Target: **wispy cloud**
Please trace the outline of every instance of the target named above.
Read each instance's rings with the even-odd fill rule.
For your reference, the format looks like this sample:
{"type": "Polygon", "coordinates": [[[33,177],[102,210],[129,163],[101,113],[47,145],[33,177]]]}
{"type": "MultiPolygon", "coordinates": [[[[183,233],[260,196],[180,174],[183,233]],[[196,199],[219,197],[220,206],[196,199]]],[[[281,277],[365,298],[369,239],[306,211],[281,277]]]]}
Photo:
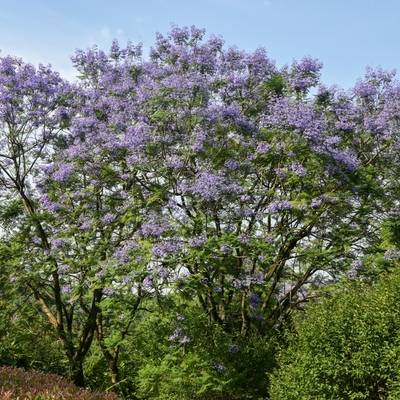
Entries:
{"type": "Polygon", "coordinates": [[[128,37],[123,29],[119,27],[117,28],[113,28],[107,25],[104,25],[99,29],[93,32],[89,35],[89,39],[87,41],[90,46],[96,45],[100,47],[109,47],[112,41],[115,39],[122,43],[127,41],[128,37]]]}

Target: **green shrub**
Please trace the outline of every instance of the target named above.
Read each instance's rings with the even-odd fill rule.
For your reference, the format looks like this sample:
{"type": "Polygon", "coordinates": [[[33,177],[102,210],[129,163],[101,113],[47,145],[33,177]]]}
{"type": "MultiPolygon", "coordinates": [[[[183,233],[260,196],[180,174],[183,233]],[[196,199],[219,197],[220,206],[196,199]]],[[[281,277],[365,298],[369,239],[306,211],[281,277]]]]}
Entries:
{"type": "Polygon", "coordinates": [[[136,388],[136,394],[139,399],[176,400],[225,400],[264,399],[267,395],[266,371],[272,371],[274,346],[272,339],[253,332],[242,338],[225,332],[217,325],[211,323],[199,308],[187,305],[179,309],[178,318],[176,313],[152,313],[137,327],[135,344],[136,352],[131,351],[137,361],[131,360],[131,366],[136,365],[134,384],[136,388]]]}
{"type": "Polygon", "coordinates": [[[334,291],[333,295],[322,302],[311,305],[306,309],[305,315],[301,313],[295,318],[294,331],[288,334],[288,347],[281,352],[278,358],[279,369],[272,375],[270,392],[272,400],[345,399],[353,400],[360,399],[400,399],[400,273],[397,271],[385,276],[375,285],[357,282],[349,282],[334,291]]]}

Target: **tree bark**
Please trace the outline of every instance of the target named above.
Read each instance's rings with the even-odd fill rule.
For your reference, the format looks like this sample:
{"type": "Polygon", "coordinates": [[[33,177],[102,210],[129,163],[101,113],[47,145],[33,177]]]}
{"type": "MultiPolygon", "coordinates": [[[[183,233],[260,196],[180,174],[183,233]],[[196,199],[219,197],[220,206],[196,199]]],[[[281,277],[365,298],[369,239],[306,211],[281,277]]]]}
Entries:
{"type": "Polygon", "coordinates": [[[85,387],[85,381],[83,369],[83,364],[82,360],[71,360],[70,362],[72,366],[72,380],[75,385],[79,387],[85,387]]]}

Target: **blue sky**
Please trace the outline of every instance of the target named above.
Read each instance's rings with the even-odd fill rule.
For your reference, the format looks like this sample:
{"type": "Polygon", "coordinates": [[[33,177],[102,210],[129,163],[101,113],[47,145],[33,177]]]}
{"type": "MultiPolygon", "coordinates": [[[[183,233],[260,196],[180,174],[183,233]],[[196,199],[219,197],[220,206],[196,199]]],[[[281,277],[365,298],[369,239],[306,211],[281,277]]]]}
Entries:
{"type": "Polygon", "coordinates": [[[351,86],[364,72],[367,65],[380,66],[386,69],[400,69],[400,1],[396,0],[200,0],[48,0],[21,0],[9,1],[0,0],[0,48],[3,54],[13,54],[24,57],[28,61],[50,63],[66,77],[74,76],[69,58],[76,48],[84,48],[96,44],[106,49],[115,37],[123,44],[128,40],[143,42],[145,48],[151,47],[156,31],[167,33],[172,22],[179,25],[194,25],[206,28],[208,32],[223,36],[227,44],[250,50],[260,46],[265,47],[271,57],[281,65],[306,55],[318,58],[324,63],[323,80],[329,84],[336,83],[345,87],[351,86]]]}

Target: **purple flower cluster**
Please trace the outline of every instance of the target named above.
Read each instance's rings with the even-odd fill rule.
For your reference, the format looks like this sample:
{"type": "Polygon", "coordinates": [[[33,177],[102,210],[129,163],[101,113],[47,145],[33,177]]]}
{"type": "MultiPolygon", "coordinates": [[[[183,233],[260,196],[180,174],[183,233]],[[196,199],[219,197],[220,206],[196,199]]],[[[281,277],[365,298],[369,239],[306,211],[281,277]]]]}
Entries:
{"type": "Polygon", "coordinates": [[[305,57],[298,62],[294,62],[292,66],[291,70],[289,74],[289,81],[294,90],[304,92],[318,83],[321,67],[322,69],[322,63],[317,60],[310,57],[305,57]]]}
{"type": "Polygon", "coordinates": [[[201,247],[207,242],[207,238],[204,236],[192,236],[188,241],[190,247],[197,248],[201,247]]]}
{"type": "Polygon", "coordinates": [[[251,293],[249,296],[249,300],[250,308],[255,309],[257,309],[261,302],[261,299],[259,295],[255,293],[251,293]]]}
{"type": "Polygon", "coordinates": [[[240,168],[240,163],[236,160],[231,159],[227,161],[226,160],[225,165],[226,167],[231,170],[236,170],[240,168]]]}
{"type": "Polygon", "coordinates": [[[220,174],[205,171],[199,173],[196,178],[193,184],[188,186],[186,185],[182,186],[183,192],[192,194],[197,195],[205,200],[210,201],[214,201],[219,199],[225,195],[236,195],[242,193],[243,190],[238,184],[231,181],[226,177],[220,174]]]}
{"type": "Polygon", "coordinates": [[[353,279],[357,277],[359,273],[359,272],[363,266],[363,262],[360,260],[354,260],[351,265],[351,267],[347,274],[347,276],[351,279],[353,279]]]}
{"type": "Polygon", "coordinates": [[[116,217],[116,215],[112,213],[106,213],[101,219],[101,221],[105,224],[110,224],[115,221],[116,217]]]}
{"type": "Polygon", "coordinates": [[[51,243],[52,248],[57,249],[61,249],[66,246],[66,241],[64,239],[60,238],[56,238],[52,240],[51,243]]]}
{"type": "Polygon", "coordinates": [[[226,369],[225,365],[221,363],[214,363],[212,366],[213,369],[219,373],[224,373],[226,369]]]}
{"type": "Polygon", "coordinates": [[[167,240],[157,243],[153,246],[152,253],[154,257],[159,258],[163,258],[173,254],[175,254],[181,251],[183,247],[181,242],[177,240],[171,239],[172,240],[167,240]]]}
{"type": "Polygon", "coordinates": [[[176,342],[182,344],[187,344],[191,342],[191,338],[185,334],[184,333],[182,329],[183,328],[177,327],[174,331],[172,335],[169,336],[169,341],[174,342],[176,342]]]}
{"type": "Polygon", "coordinates": [[[57,203],[51,200],[48,195],[43,195],[40,200],[41,206],[42,204],[43,209],[51,213],[55,213],[56,212],[60,209],[60,205],[57,203]]]}
{"type": "Polygon", "coordinates": [[[306,174],[307,173],[306,170],[302,164],[296,161],[290,165],[290,170],[295,174],[301,177],[304,177],[306,174]]]}
{"type": "Polygon", "coordinates": [[[228,351],[231,353],[238,353],[240,350],[240,346],[236,344],[229,344],[228,347],[228,351]]]}
{"type": "Polygon", "coordinates": [[[60,183],[64,183],[67,181],[74,171],[75,167],[73,164],[67,163],[63,163],[59,165],[58,166],[56,171],[52,173],[52,179],[60,183]]]}
{"type": "Polygon", "coordinates": [[[281,200],[279,201],[274,201],[270,203],[266,209],[266,212],[272,214],[278,213],[279,212],[290,210],[292,209],[292,205],[289,201],[285,200],[281,200]]]}
{"type": "Polygon", "coordinates": [[[167,232],[170,227],[169,226],[165,221],[159,220],[155,219],[155,220],[143,223],[140,229],[141,234],[145,237],[151,237],[149,236],[159,237],[165,233],[166,232],[167,232]]]}
{"type": "Polygon", "coordinates": [[[400,251],[396,250],[387,250],[384,254],[384,256],[385,260],[390,261],[396,260],[400,259],[400,251]]]}

